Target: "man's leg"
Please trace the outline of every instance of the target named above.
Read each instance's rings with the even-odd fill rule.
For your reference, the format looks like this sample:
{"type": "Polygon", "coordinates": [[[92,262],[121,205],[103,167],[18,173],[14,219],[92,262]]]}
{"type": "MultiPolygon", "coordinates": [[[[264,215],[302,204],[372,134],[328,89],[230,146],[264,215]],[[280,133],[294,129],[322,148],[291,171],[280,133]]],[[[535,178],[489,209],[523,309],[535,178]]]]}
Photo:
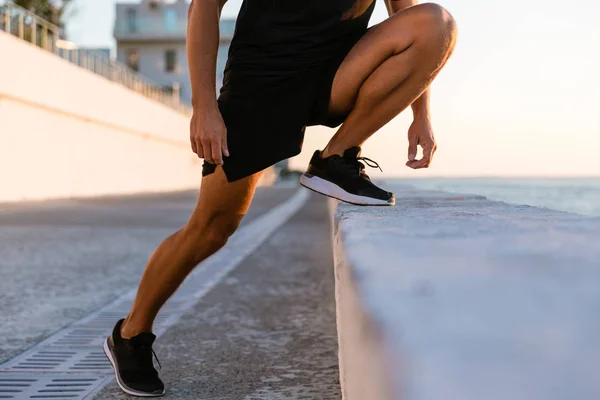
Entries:
{"type": "Polygon", "coordinates": [[[373,28],[354,46],[341,65],[334,79],[329,109],[331,115],[348,115],[344,123],[330,141],[322,153],[323,158],[336,154],[342,156],[345,150],[361,145],[373,134],[415,101],[429,86],[448,59],[454,48],[456,37],[456,28],[452,16],[443,8],[435,4],[422,4],[398,13],[373,28]]]}
{"type": "Polygon", "coordinates": [[[395,195],[374,185],[365,173],[359,156],[360,146],[373,134],[415,101],[429,86],[446,62],[453,50],[456,38],[456,30],[454,20],[446,10],[436,4],[424,4],[409,8],[396,14],[373,28],[353,47],[340,66],[334,78],[329,107],[329,115],[347,115],[347,118],[322,152],[318,151],[313,155],[308,169],[301,179],[301,184],[315,191],[353,204],[390,206],[395,204],[395,195]]]}
{"type": "Polygon", "coordinates": [[[236,229],[251,203],[261,172],[234,182],[228,182],[222,169],[218,167],[214,173],[203,178],[198,203],[188,223],[181,229],[163,241],[151,257],[143,274],[132,309],[122,326],[121,333],[123,338],[130,338],[144,332],[151,332],[154,319],[162,306],[177,289],[188,275],[198,264],[221,248],[236,229]]]}
{"type": "Polygon", "coordinates": [[[152,361],[152,347],[155,337],[151,332],[154,319],[162,306],[177,289],[192,270],[203,260],[221,248],[236,229],[250,205],[260,173],[229,184],[221,167],[218,167],[214,173],[203,178],[198,204],[189,221],[183,228],[163,241],[151,257],[145,270],[131,311],[125,320],[118,321],[104,345],[104,350],[114,368],[118,384],[123,391],[134,396],[155,397],[165,395],[164,384],[160,379],[152,361]]]}

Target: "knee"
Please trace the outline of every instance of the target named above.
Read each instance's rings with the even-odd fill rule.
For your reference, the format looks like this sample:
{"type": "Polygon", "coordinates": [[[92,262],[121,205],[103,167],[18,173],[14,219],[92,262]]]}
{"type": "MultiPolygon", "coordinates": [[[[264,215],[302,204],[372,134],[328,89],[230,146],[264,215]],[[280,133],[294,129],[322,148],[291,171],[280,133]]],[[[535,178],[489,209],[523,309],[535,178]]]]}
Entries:
{"type": "Polygon", "coordinates": [[[216,224],[207,226],[204,230],[201,235],[201,239],[209,250],[210,253],[215,252],[222,248],[227,242],[229,238],[235,231],[237,227],[233,227],[232,224],[226,224],[223,220],[223,224],[218,225],[216,224]]]}
{"type": "Polygon", "coordinates": [[[207,253],[214,253],[223,247],[227,242],[229,238],[237,229],[241,220],[240,216],[217,212],[212,215],[203,223],[189,223],[185,229],[187,238],[187,242],[191,244],[192,248],[190,256],[195,260],[205,258],[207,253]]]}
{"type": "Polygon", "coordinates": [[[420,14],[418,18],[419,22],[418,26],[422,29],[423,34],[431,40],[431,35],[434,35],[445,42],[453,44],[456,38],[457,30],[456,22],[453,16],[443,7],[434,3],[425,3],[414,7],[414,11],[420,14]]]}

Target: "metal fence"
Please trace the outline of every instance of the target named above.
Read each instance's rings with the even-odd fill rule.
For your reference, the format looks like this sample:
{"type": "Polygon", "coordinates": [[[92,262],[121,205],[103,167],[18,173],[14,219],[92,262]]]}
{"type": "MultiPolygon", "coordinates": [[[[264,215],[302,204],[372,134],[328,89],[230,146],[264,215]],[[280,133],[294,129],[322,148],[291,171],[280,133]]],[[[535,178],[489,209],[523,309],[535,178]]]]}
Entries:
{"type": "Polygon", "coordinates": [[[72,63],[112,81],[127,87],[147,97],[160,102],[183,113],[189,114],[191,110],[187,105],[181,103],[178,88],[168,89],[153,82],[124,65],[100,53],[95,53],[85,49],[78,49],[64,39],[64,33],[61,28],[48,22],[29,11],[10,2],[0,0],[0,30],[4,31],[54,54],[72,63]]]}

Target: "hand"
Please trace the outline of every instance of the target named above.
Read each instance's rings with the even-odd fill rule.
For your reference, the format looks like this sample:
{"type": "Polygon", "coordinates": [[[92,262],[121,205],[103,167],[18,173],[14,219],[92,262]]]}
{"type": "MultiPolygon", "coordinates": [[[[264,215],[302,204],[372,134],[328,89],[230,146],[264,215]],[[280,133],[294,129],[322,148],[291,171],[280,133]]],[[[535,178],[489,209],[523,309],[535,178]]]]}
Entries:
{"type": "Polygon", "coordinates": [[[190,125],[190,139],[193,152],[197,154],[199,158],[203,158],[208,162],[212,164],[223,165],[223,155],[228,157],[229,153],[227,143],[227,131],[223,120],[216,104],[213,108],[207,109],[194,109],[190,125]]]}
{"type": "Polygon", "coordinates": [[[430,120],[428,119],[415,119],[411,125],[408,132],[409,145],[408,152],[408,160],[405,165],[414,169],[428,168],[437,149],[433,131],[430,120]],[[423,157],[419,160],[416,159],[417,152],[417,148],[420,144],[423,150],[423,157]]]}

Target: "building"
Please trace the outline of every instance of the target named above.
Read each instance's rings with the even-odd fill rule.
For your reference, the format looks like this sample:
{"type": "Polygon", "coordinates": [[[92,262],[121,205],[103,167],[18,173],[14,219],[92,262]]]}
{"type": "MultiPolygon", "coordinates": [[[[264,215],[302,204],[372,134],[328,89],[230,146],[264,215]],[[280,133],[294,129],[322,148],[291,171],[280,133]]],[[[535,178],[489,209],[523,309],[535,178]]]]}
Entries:
{"type": "MultiPolygon", "coordinates": [[[[116,8],[116,18],[114,28],[114,34],[117,44],[117,59],[142,75],[162,86],[167,90],[179,90],[181,100],[186,103],[191,103],[191,92],[187,59],[186,44],[187,19],[189,4],[187,0],[166,1],[162,0],[143,0],[138,4],[124,3],[117,3],[116,8]]],[[[217,90],[221,85],[224,67],[230,42],[233,35],[235,20],[222,20],[220,24],[221,34],[217,64],[217,90]]]]}

